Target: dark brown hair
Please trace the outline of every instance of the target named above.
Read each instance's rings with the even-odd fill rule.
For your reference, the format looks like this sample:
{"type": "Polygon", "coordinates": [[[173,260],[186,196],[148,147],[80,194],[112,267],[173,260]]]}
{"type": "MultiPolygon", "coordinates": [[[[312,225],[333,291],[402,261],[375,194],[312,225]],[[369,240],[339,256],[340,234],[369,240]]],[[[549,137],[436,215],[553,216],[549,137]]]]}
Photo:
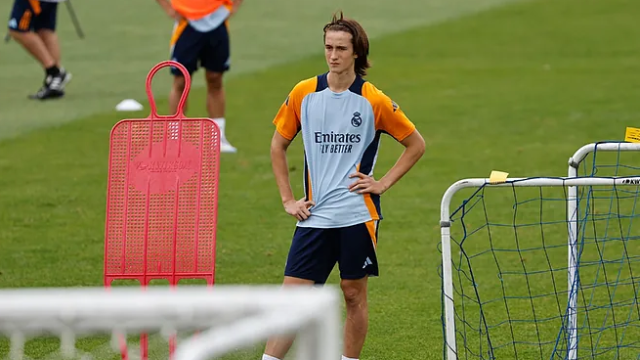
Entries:
{"type": "Polygon", "coordinates": [[[366,69],[370,68],[371,66],[368,60],[369,50],[369,42],[368,37],[364,29],[356,20],[345,18],[342,11],[333,15],[331,22],[325,25],[323,39],[325,39],[327,31],[341,31],[349,33],[352,35],[352,44],[354,49],[354,53],[358,56],[355,60],[355,72],[362,77],[367,75],[366,69]]]}

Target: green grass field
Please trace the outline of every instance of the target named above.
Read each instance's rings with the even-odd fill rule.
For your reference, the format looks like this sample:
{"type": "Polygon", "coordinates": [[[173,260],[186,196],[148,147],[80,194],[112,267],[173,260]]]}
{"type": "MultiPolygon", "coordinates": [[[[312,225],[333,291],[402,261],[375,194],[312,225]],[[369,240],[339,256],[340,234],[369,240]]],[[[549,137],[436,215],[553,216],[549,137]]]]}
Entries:
{"type": "MultiPolygon", "coordinates": [[[[325,71],[320,29],[339,5],[371,29],[372,40],[370,80],[393,98],[413,120],[427,141],[427,153],[411,173],[383,196],[379,247],[380,277],[370,282],[370,328],[362,359],[379,360],[441,359],[442,353],[440,254],[439,212],[441,196],[449,185],[461,178],[485,177],[496,168],[516,177],[566,175],[566,161],[581,145],[602,140],[622,140],[626,127],[640,124],[640,72],[637,17],[640,3],[633,0],[548,0],[526,1],[410,1],[403,7],[376,1],[324,2],[305,8],[292,0],[249,3],[234,23],[234,68],[226,83],[228,97],[227,134],[240,153],[222,155],[219,202],[217,284],[279,284],[295,221],[282,210],[271,168],[268,148],[273,131],[271,120],[292,86],[298,81],[325,71]]],[[[69,21],[61,26],[67,68],[75,74],[66,99],[50,103],[30,103],[25,96],[40,85],[42,71],[12,43],[1,47],[0,58],[0,287],[101,286],[109,130],[121,118],[147,116],[148,110],[130,114],[110,111],[118,101],[129,97],[144,101],[144,79],[150,68],[167,57],[170,24],[152,0],[132,7],[129,1],[119,0],[96,5],[115,14],[107,17],[78,2],[77,11],[86,28],[87,40],[77,40],[69,21]]],[[[375,174],[378,178],[391,167],[403,149],[389,138],[384,138],[375,174]]],[[[298,139],[289,153],[295,194],[302,195],[302,147],[298,139]]],[[[188,115],[205,116],[201,73],[197,73],[188,115]]],[[[32,358],[50,358],[57,347],[57,341],[30,342],[26,354],[32,358]]],[[[169,78],[159,73],[153,87],[162,112],[166,112],[169,78]]],[[[228,359],[258,359],[263,347],[257,346],[230,355],[228,359]]],[[[89,339],[77,345],[96,354],[105,347],[105,339],[89,339]]],[[[507,195],[491,203],[494,207],[511,208],[513,199],[507,195]]],[[[0,341],[0,358],[8,354],[7,342],[0,341]]],[[[6,14],[9,5],[6,1],[0,8],[6,14]]],[[[329,282],[338,283],[335,270],[329,282]]],[[[513,241],[513,235],[506,234],[503,241],[513,241]]]]}

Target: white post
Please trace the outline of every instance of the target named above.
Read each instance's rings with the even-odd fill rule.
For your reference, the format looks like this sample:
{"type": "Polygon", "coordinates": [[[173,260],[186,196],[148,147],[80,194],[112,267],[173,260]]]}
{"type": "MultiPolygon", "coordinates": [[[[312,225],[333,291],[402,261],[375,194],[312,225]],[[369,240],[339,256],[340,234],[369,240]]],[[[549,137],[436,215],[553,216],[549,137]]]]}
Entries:
{"type": "Polygon", "coordinates": [[[452,271],[451,259],[450,238],[450,222],[441,221],[442,260],[443,262],[442,274],[444,283],[444,289],[445,325],[445,342],[447,349],[447,360],[456,360],[456,343],[453,292],[452,271]]]}
{"type": "MultiPolygon", "coordinates": [[[[579,284],[578,263],[578,219],[579,215],[578,196],[577,186],[569,186],[568,189],[567,209],[568,213],[568,296],[567,319],[567,350],[568,348],[567,360],[576,360],[578,347],[577,304],[577,299],[579,284]]],[[[569,160],[568,178],[577,178],[580,165],[589,153],[600,151],[640,151],[640,143],[614,142],[604,142],[602,143],[593,143],[587,144],[578,149],[569,160]]]]}
{"type": "Polygon", "coordinates": [[[337,336],[337,329],[340,329],[340,309],[336,300],[323,309],[319,307],[317,310],[319,315],[313,321],[308,323],[300,332],[296,338],[297,346],[297,353],[295,358],[300,360],[309,359],[339,359],[342,354],[339,339],[341,337],[337,336]]]}
{"type": "Polygon", "coordinates": [[[454,301],[453,286],[450,227],[451,227],[450,210],[451,201],[455,193],[460,189],[466,187],[463,180],[450,186],[445,193],[441,202],[441,216],[440,220],[441,234],[442,267],[444,308],[445,312],[445,343],[447,355],[447,360],[457,360],[457,356],[454,301]]]}
{"type": "MultiPolygon", "coordinates": [[[[578,347],[577,326],[577,298],[579,285],[578,268],[577,262],[578,258],[578,192],[576,186],[568,186],[568,193],[567,205],[568,227],[568,296],[567,317],[567,360],[576,360],[578,347]]],[[[577,168],[569,166],[569,178],[575,178],[577,174],[577,168]]]]}

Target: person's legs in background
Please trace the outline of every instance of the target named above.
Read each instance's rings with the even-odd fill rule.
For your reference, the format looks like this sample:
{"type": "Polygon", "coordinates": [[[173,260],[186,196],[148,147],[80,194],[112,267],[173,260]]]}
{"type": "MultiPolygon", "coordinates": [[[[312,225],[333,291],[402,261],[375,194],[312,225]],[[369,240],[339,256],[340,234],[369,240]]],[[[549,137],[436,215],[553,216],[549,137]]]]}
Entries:
{"type": "Polygon", "coordinates": [[[228,71],[230,67],[230,44],[227,23],[223,23],[217,28],[211,31],[208,35],[208,39],[207,46],[201,57],[202,65],[206,70],[205,78],[207,86],[207,93],[206,104],[209,117],[217,123],[220,129],[221,135],[221,152],[235,153],[237,150],[228,140],[225,132],[226,122],[225,118],[226,110],[226,101],[223,80],[224,73],[228,71]]]}
{"type": "Polygon", "coordinates": [[[45,78],[42,88],[35,94],[29,97],[42,100],[60,97],[64,95],[64,88],[71,78],[70,74],[65,71],[60,64],[60,49],[55,29],[57,13],[57,3],[43,3],[33,0],[15,0],[9,23],[9,31],[12,37],[28,51],[41,65],[45,72],[45,78]]]}
{"type": "MultiPolygon", "coordinates": [[[[171,59],[183,65],[189,71],[190,77],[197,71],[199,62],[205,70],[205,80],[207,85],[206,106],[208,117],[215,121],[220,128],[221,138],[220,146],[222,152],[233,153],[237,151],[226,138],[225,131],[225,95],[223,85],[223,73],[229,69],[229,43],[227,30],[224,24],[215,29],[208,32],[200,32],[183,19],[175,24],[171,45],[171,59]]],[[[179,69],[172,68],[171,72],[175,76],[169,98],[169,112],[174,115],[177,111],[177,107],[185,87],[185,80],[179,69]]],[[[184,110],[186,113],[186,102],[184,110]]]]}

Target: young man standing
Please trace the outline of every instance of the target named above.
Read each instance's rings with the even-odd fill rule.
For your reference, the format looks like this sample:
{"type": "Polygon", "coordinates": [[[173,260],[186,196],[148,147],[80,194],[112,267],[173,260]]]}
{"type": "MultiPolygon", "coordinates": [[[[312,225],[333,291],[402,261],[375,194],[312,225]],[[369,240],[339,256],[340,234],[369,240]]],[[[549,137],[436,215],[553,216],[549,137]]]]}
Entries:
{"type": "Polygon", "coordinates": [[[64,96],[64,88],[71,79],[71,74],[65,71],[61,64],[61,55],[59,43],[56,31],[56,24],[58,3],[65,0],[15,0],[8,25],[10,35],[28,51],[41,65],[46,73],[42,88],[35,94],[28,96],[32,99],[43,100],[58,98],[64,96]]]}
{"type": "MultiPolygon", "coordinates": [[[[221,131],[221,152],[237,152],[236,148],[231,145],[225,134],[225,95],[223,87],[223,74],[230,68],[230,46],[228,28],[228,20],[241,4],[242,0],[156,0],[168,15],[175,20],[175,24],[171,41],[171,59],[183,65],[191,75],[197,70],[200,64],[205,70],[205,76],[207,87],[206,107],[209,117],[217,123],[221,131]]],[[[175,77],[169,97],[170,113],[176,113],[179,101],[185,87],[185,80],[179,69],[174,68],[170,70],[175,77]]]]}
{"type": "MultiPolygon", "coordinates": [[[[272,165],[285,211],[298,220],[286,263],[284,275],[284,286],[324,284],[337,261],[339,265],[342,289],[346,305],[347,317],[344,332],[343,360],[358,359],[364,344],[368,327],[367,280],[369,276],[378,276],[376,249],[378,238],[378,224],[381,219],[380,196],[409,171],[424,153],[425,145],[423,138],[396,103],[370,83],[363,79],[369,66],[368,60],[369,46],[367,35],[357,21],[343,18],[340,12],[324,29],[325,56],[329,69],[327,73],[299,82],[292,90],[273,121],[276,127],[271,146],[272,165]],[[296,201],[290,185],[286,154],[287,149],[297,133],[302,133],[305,155],[304,179],[305,197],[296,201]],[[406,147],[394,166],[379,181],[372,177],[381,133],[387,133],[406,147]]],[[[282,360],[294,341],[293,337],[278,337],[268,340],[262,360],[282,360]]]]}

